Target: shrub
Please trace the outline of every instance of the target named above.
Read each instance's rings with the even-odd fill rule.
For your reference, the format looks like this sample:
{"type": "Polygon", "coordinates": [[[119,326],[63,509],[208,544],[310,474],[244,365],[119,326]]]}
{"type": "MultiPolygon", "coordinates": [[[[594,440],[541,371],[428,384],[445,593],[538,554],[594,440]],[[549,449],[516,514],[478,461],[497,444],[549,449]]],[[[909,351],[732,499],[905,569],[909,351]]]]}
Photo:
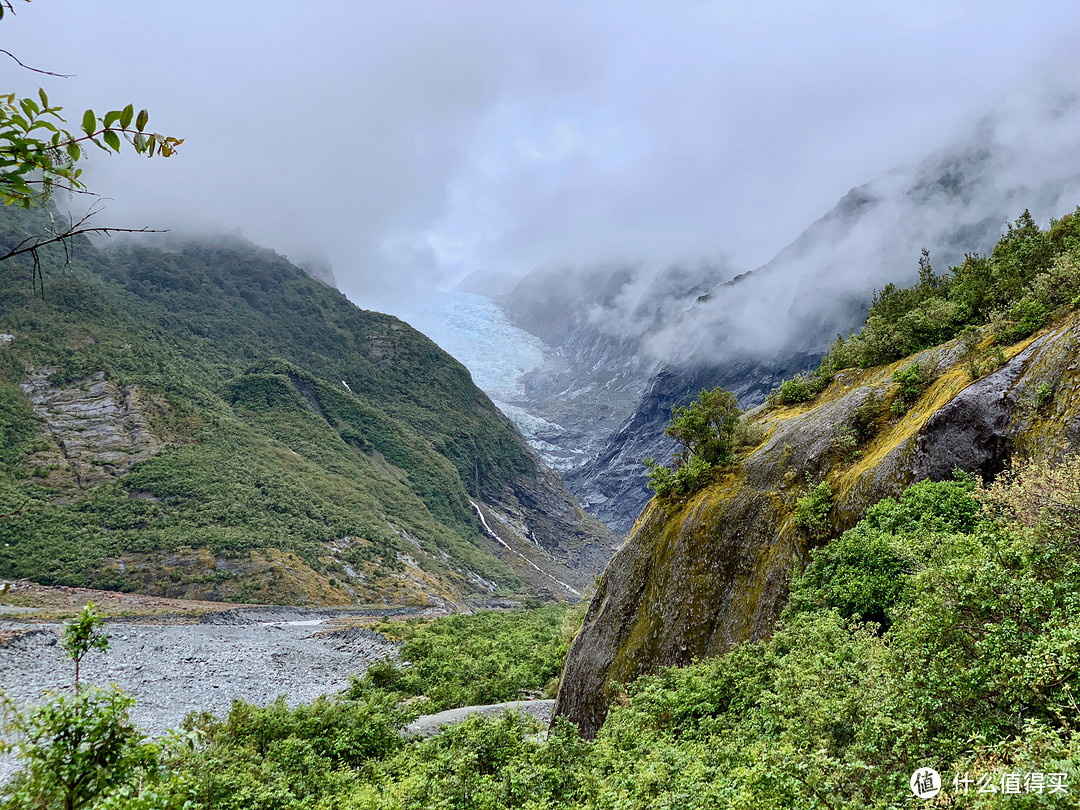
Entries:
{"type": "Polygon", "coordinates": [[[969,326],[962,330],[958,336],[963,359],[967,367],[970,380],[975,381],[979,376],[978,353],[978,344],[981,338],[981,332],[977,328],[969,326]]]}
{"type": "Polygon", "coordinates": [[[702,390],[698,398],[687,407],[675,406],[672,410],[672,420],[664,433],[679,443],[680,449],[673,455],[671,467],[662,465],[652,458],[646,458],[642,461],[648,469],[648,485],[660,497],[690,494],[706,483],[708,474],[712,469],[729,463],[734,457],[736,427],[741,419],[735,395],[720,388],[711,391],[702,390]]]}
{"type": "Polygon", "coordinates": [[[1047,322],[1050,313],[1044,303],[1025,297],[1005,309],[996,311],[992,320],[992,332],[997,343],[1007,345],[1025,339],[1047,322]]]}
{"type": "Polygon", "coordinates": [[[832,506],[832,490],[830,485],[827,481],[823,481],[797,500],[794,518],[796,525],[808,534],[812,540],[824,540],[830,533],[831,527],[828,521],[828,516],[832,506]]]}
{"type": "Polygon", "coordinates": [[[849,460],[856,458],[859,454],[859,442],[855,431],[848,426],[842,426],[834,437],[832,443],[832,447],[842,459],[849,460]]]}
{"type": "Polygon", "coordinates": [[[921,395],[928,378],[928,374],[921,364],[915,363],[895,372],[892,376],[893,381],[899,385],[898,396],[905,407],[915,402],[921,395]]]}
{"type": "Polygon", "coordinates": [[[757,446],[763,442],[766,436],[766,430],[758,423],[741,417],[736,425],[733,437],[733,443],[736,450],[740,450],[752,448],[757,446]]]}
{"type": "Polygon", "coordinates": [[[16,808],[79,808],[97,806],[96,802],[135,786],[141,791],[145,780],[155,780],[159,750],[155,745],[145,742],[142,734],[130,720],[129,711],[134,701],[115,688],[106,690],[85,686],[73,695],[52,695],[46,702],[22,714],[5,695],[5,736],[9,738],[8,749],[14,749],[25,769],[3,788],[8,800],[3,807],[16,808]]]}
{"type": "Polygon", "coordinates": [[[686,495],[694,492],[705,484],[707,475],[714,467],[699,456],[693,456],[674,467],[661,466],[651,458],[646,458],[643,462],[648,469],[648,486],[654,490],[659,497],[667,497],[673,495],[686,495]]]}
{"type": "Polygon", "coordinates": [[[799,374],[792,378],[785,380],[767,396],[767,400],[771,406],[778,406],[808,402],[816,398],[830,383],[833,375],[821,369],[815,372],[799,374]]]}
{"type": "Polygon", "coordinates": [[[860,444],[868,442],[877,434],[879,427],[878,421],[881,415],[882,409],[881,400],[876,391],[871,391],[863,401],[858,405],[848,421],[848,425],[855,435],[860,444]]]}
{"type": "Polygon", "coordinates": [[[973,497],[977,483],[975,477],[956,469],[953,480],[940,482],[922,481],[911,486],[903,492],[899,499],[886,498],[869,508],[861,523],[866,528],[896,535],[908,535],[926,531],[949,533],[971,533],[979,523],[981,510],[979,501],[973,497]]]}
{"type": "Polygon", "coordinates": [[[1049,384],[1044,382],[1039,385],[1036,392],[1036,407],[1041,408],[1048,404],[1052,401],[1054,394],[1054,390],[1049,384]]]}
{"type": "Polygon", "coordinates": [[[429,699],[425,713],[468,705],[502,702],[519,699],[524,693],[542,693],[558,674],[572,637],[580,625],[584,606],[548,605],[536,609],[512,611],[485,611],[468,616],[460,615],[444,617],[428,623],[388,623],[378,628],[403,640],[400,656],[405,666],[386,660],[372,665],[362,678],[354,680],[347,696],[359,700],[369,693],[390,693],[406,698],[424,695],[429,699]]]}
{"type": "Polygon", "coordinates": [[[889,625],[888,611],[898,602],[904,586],[904,574],[910,564],[897,550],[890,536],[878,531],[852,531],[814,551],[812,560],[792,597],[791,610],[802,610],[824,607],[837,609],[842,617],[876,622],[885,630],[889,625]]]}
{"type": "Polygon", "coordinates": [[[675,440],[681,447],[680,455],[684,461],[696,457],[711,465],[721,465],[727,463],[733,455],[733,435],[741,413],[735,395],[720,388],[710,391],[702,390],[698,398],[685,407],[677,406],[672,408],[672,420],[664,433],[675,440]]]}
{"type": "Polygon", "coordinates": [[[838,431],[832,445],[839,453],[842,458],[849,459],[858,457],[860,447],[870,441],[877,434],[879,427],[878,421],[882,411],[882,403],[876,392],[871,391],[855,409],[838,431]]]}

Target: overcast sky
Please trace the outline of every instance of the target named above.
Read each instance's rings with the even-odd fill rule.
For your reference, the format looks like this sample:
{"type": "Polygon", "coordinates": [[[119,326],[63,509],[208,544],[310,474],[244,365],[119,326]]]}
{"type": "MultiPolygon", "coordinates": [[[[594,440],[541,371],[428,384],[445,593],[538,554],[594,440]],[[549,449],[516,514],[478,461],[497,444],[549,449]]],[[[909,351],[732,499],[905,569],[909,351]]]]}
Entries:
{"type": "Polygon", "coordinates": [[[362,306],[378,304],[382,287],[449,286],[474,269],[520,275],[537,266],[627,258],[664,262],[725,256],[741,270],[762,264],[849,190],[954,138],[1010,89],[1034,79],[1049,60],[1079,51],[1080,2],[1044,0],[1035,6],[992,0],[785,2],[479,2],[194,0],[180,5],[142,0],[35,0],[0,23],[4,46],[32,65],[78,75],[69,79],[38,78],[5,61],[0,67],[9,86],[24,92],[41,84],[78,119],[83,106],[104,110],[132,102],[151,111],[151,129],[187,139],[178,156],[167,161],[94,155],[85,173],[92,187],[111,198],[108,217],[117,224],[235,231],[299,260],[318,255],[330,261],[343,291],[362,306]]]}

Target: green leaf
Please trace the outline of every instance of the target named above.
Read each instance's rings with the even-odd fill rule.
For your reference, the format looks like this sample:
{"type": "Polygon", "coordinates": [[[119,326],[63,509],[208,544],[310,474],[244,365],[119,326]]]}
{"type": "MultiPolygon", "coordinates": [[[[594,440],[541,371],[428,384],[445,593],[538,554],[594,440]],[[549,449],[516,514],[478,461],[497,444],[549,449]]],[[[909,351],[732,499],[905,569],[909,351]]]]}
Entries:
{"type": "Polygon", "coordinates": [[[111,111],[106,113],[103,119],[104,126],[107,128],[111,127],[121,119],[121,111],[111,111]]]}
{"type": "Polygon", "coordinates": [[[104,132],[103,137],[106,143],[115,151],[119,153],[121,146],[121,142],[118,134],[112,130],[108,130],[104,132]]]}
{"type": "Polygon", "coordinates": [[[97,119],[92,109],[87,109],[84,113],[82,121],[82,130],[88,135],[92,135],[96,129],[97,119]]]}
{"type": "Polygon", "coordinates": [[[140,133],[144,130],[149,118],[148,111],[142,108],[139,113],[136,122],[136,128],[140,133]]]}
{"type": "Polygon", "coordinates": [[[44,109],[49,109],[49,104],[47,95],[43,88],[39,88],[39,96],[41,100],[43,110],[44,109]]]}
{"type": "Polygon", "coordinates": [[[129,129],[134,113],[133,105],[129,104],[123,110],[120,117],[120,124],[123,129],[129,129]]]}

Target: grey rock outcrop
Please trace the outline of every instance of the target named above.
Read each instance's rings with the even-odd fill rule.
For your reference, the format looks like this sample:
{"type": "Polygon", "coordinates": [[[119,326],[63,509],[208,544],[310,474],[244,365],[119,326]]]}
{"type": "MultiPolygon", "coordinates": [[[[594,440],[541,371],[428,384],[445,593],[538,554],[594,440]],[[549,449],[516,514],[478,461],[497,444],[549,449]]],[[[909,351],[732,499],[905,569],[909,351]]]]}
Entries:
{"type": "Polygon", "coordinates": [[[152,416],[168,411],[167,403],[132,386],[120,389],[101,372],[68,384],[53,384],[49,379],[56,369],[42,368],[29,373],[21,387],[42,423],[45,447],[28,458],[26,463],[32,470],[56,484],[67,484],[85,490],[126,474],[133,465],[154,455],[166,445],[151,427],[152,416]]]}

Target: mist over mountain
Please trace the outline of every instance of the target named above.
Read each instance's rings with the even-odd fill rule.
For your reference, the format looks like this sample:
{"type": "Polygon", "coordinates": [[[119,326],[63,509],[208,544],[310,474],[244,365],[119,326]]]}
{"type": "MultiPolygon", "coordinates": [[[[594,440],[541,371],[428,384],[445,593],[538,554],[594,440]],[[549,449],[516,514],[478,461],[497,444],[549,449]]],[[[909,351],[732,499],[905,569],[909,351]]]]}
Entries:
{"type": "MultiPolygon", "coordinates": [[[[1026,208],[1041,223],[1071,211],[1080,199],[1080,104],[1075,93],[1045,88],[1013,96],[952,143],[912,165],[900,167],[851,190],[772,259],[752,272],[741,272],[725,260],[658,267],[655,263],[614,262],[584,267],[562,266],[536,269],[497,299],[518,326],[541,339],[550,350],[515,382],[517,399],[502,401],[519,426],[543,424],[542,437],[532,430],[534,445],[559,468],[582,503],[619,531],[627,529],[649,497],[640,461],[643,456],[667,457],[672,446],[663,434],[672,406],[688,402],[702,388],[722,386],[737,393],[743,407],[756,406],[779,381],[816,364],[833,339],[862,323],[874,291],[893,281],[902,285],[917,276],[919,253],[925,247],[937,272],[944,272],[968,253],[989,251],[1008,223],[1026,208]]],[[[492,281],[477,273],[474,287],[492,281]]]]}
{"type": "Polygon", "coordinates": [[[968,140],[940,150],[913,168],[896,170],[851,191],[772,260],[756,270],[725,282],[641,341],[646,353],[667,358],[632,415],[607,441],[595,459],[574,472],[567,482],[586,506],[620,532],[627,530],[650,496],[640,461],[645,455],[666,458],[674,446],[663,434],[673,405],[686,405],[701,389],[722,386],[737,393],[743,408],[760,404],[768,392],[785,377],[815,366],[833,338],[861,324],[873,292],[891,281],[904,285],[917,276],[919,251],[926,246],[938,273],[961,261],[966,253],[989,251],[1009,221],[1027,208],[1041,223],[1069,212],[1080,202],[1080,107],[1076,95],[1058,92],[1030,97],[1018,108],[985,117],[968,140]]]}

